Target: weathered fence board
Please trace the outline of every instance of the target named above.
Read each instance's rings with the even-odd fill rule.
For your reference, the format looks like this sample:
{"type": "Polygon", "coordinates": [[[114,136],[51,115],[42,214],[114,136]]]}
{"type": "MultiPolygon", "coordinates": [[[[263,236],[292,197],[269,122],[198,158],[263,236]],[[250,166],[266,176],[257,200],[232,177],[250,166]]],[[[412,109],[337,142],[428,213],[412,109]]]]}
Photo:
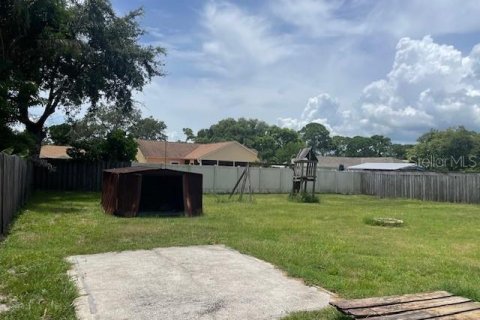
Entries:
{"type": "Polygon", "coordinates": [[[102,173],[104,169],[128,167],[132,164],[128,162],[94,161],[66,160],[47,160],[53,167],[53,171],[45,167],[35,167],[34,174],[34,188],[42,190],[80,191],[100,191],[102,184],[102,173]]]}
{"type": "Polygon", "coordinates": [[[471,173],[467,174],[456,173],[440,174],[442,173],[414,172],[362,172],[360,194],[374,195],[387,198],[397,198],[395,197],[425,200],[445,202],[480,203],[480,174],[471,173]]]}
{"type": "Polygon", "coordinates": [[[4,235],[8,230],[10,224],[15,214],[26,201],[31,190],[32,165],[29,162],[17,156],[12,156],[0,153],[0,234],[4,235]]]}

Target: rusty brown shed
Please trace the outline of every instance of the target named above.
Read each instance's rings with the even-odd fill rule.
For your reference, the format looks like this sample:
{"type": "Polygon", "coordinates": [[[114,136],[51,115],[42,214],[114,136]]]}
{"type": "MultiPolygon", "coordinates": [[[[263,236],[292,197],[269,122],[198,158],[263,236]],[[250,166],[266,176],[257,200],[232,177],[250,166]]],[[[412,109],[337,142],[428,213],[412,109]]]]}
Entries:
{"type": "Polygon", "coordinates": [[[172,214],[183,214],[187,216],[194,216],[202,214],[202,175],[197,173],[147,167],[128,167],[124,168],[111,169],[103,171],[102,195],[102,206],[107,213],[128,217],[134,217],[143,212],[154,212],[172,214]]]}

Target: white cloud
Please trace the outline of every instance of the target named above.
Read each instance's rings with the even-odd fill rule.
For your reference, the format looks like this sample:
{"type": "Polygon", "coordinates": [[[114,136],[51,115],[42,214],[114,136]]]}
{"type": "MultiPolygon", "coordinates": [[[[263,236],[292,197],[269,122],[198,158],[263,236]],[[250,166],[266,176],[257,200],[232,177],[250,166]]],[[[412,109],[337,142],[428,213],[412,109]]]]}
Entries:
{"type": "Polygon", "coordinates": [[[352,1],[336,0],[271,0],[272,11],[285,22],[297,27],[304,33],[314,37],[337,36],[366,35],[385,33],[396,37],[413,36],[422,36],[426,34],[432,34],[436,35],[443,34],[464,33],[476,31],[480,28],[480,20],[478,16],[480,4],[477,0],[462,0],[461,5],[456,1],[443,0],[429,1],[421,0],[381,1],[359,0],[352,1]]]}
{"type": "Polygon", "coordinates": [[[478,128],[480,85],[480,44],[468,54],[459,52],[472,43],[472,39],[480,29],[480,20],[477,15],[480,4],[477,0],[463,0],[460,6],[456,1],[393,0],[389,1],[354,0],[272,0],[268,2],[250,2],[211,0],[194,6],[194,14],[188,24],[180,23],[172,28],[149,28],[152,39],[169,49],[166,59],[167,78],[156,79],[136,96],[145,103],[147,113],[165,121],[172,131],[181,132],[182,127],[191,127],[195,130],[208,127],[219,120],[228,117],[250,117],[298,128],[311,121],[321,122],[335,133],[347,135],[384,133],[400,141],[413,141],[421,133],[432,127],[442,127],[464,123],[474,129],[478,128]],[[457,48],[436,43],[429,37],[421,39],[426,33],[456,44],[457,48]]]}
{"type": "Polygon", "coordinates": [[[202,14],[202,24],[207,32],[203,37],[202,50],[203,58],[200,62],[203,67],[220,72],[226,75],[236,75],[255,68],[271,65],[277,62],[291,53],[291,48],[286,37],[272,33],[269,21],[265,18],[251,14],[231,3],[211,1],[205,7],[202,14]]]}
{"type": "Polygon", "coordinates": [[[445,128],[451,126],[465,125],[469,128],[480,129],[480,45],[475,46],[469,55],[465,56],[454,47],[435,43],[429,35],[419,40],[403,38],[398,42],[394,63],[391,70],[384,79],[373,82],[365,87],[358,102],[347,108],[328,102],[334,100],[327,93],[310,99],[299,119],[282,119],[283,126],[292,126],[314,120],[329,125],[336,132],[344,134],[384,134],[400,141],[412,141],[430,128],[445,128]]]}
{"type": "Polygon", "coordinates": [[[331,132],[335,132],[335,126],[343,122],[349,116],[344,112],[343,114],[340,110],[339,102],[326,93],[323,93],[309,99],[308,100],[307,105],[299,119],[291,118],[279,118],[278,122],[280,126],[298,130],[307,124],[312,122],[321,123],[331,132]]]}
{"type": "Polygon", "coordinates": [[[438,35],[443,34],[466,33],[476,31],[480,28],[480,19],[478,19],[478,12],[480,9],[480,3],[476,0],[463,0],[460,2],[448,0],[440,0],[432,1],[416,0],[406,1],[402,0],[400,1],[377,1],[375,6],[368,16],[368,21],[371,32],[380,31],[387,32],[393,35],[402,37],[405,36],[416,37],[428,34],[438,35]]]}
{"type": "Polygon", "coordinates": [[[404,38],[399,41],[392,69],[384,80],[376,81],[365,88],[359,102],[358,116],[365,130],[372,133],[377,130],[381,133],[394,136],[403,139],[415,139],[420,134],[430,128],[444,128],[449,126],[464,125],[473,128],[478,128],[480,121],[476,111],[480,102],[479,97],[471,94],[475,91],[475,79],[472,68],[478,61],[478,57],[471,55],[463,57],[460,51],[451,46],[436,44],[431,37],[427,36],[420,40],[413,40],[409,38],[404,38]]]}
{"type": "MultiPolygon", "coordinates": [[[[366,25],[363,21],[359,21],[355,19],[350,19],[339,16],[339,11],[341,11],[346,3],[342,1],[320,0],[276,0],[271,3],[272,11],[279,17],[285,21],[300,28],[304,33],[315,36],[332,36],[350,34],[360,34],[365,32],[366,25]]],[[[355,6],[353,2],[348,4],[355,6]]]]}

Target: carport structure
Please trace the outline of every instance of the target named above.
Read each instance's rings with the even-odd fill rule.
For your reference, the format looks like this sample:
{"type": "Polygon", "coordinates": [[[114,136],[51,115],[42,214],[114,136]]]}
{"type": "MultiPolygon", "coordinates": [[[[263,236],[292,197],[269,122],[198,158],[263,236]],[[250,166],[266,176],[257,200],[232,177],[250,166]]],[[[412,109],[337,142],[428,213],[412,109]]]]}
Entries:
{"type": "Polygon", "coordinates": [[[127,167],[114,169],[104,170],[103,174],[102,191],[102,206],[107,213],[127,217],[134,217],[141,213],[160,213],[191,216],[202,215],[202,175],[197,173],[186,172],[167,169],[163,169],[146,167],[127,167]]]}

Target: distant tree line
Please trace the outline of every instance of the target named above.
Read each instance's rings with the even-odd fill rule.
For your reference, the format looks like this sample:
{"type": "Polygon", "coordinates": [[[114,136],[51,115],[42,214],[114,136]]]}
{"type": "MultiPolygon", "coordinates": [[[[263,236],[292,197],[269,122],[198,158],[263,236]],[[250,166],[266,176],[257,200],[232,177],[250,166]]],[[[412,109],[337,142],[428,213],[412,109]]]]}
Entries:
{"type": "MultiPolygon", "coordinates": [[[[298,131],[269,124],[257,119],[227,118],[205,129],[200,130],[195,134],[191,128],[184,128],[185,142],[208,143],[227,141],[237,141],[257,151],[263,164],[288,164],[301,148],[312,147],[317,154],[323,156],[368,157],[393,157],[414,162],[432,171],[480,171],[480,133],[468,130],[462,126],[443,130],[431,130],[418,138],[416,144],[393,144],[390,138],[381,135],[348,137],[344,136],[332,136],[326,127],[318,123],[309,123],[298,131]]],[[[136,159],[137,145],[135,139],[162,140],[168,139],[165,132],[167,127],[165,123],[152,117],[143,117],[138,109],[134,108],[127,113],[120,109],[99,105],[95,111],[87,114],[79,119],[48,127],[44,143],[71,146],[68,152],[72,158],[92,160],[112,160],[127,161],[136,159]]],[[[8,146],[17,153],[25,153],[35,142],[29,137],[27,132],[16,132],[7,126],[8,130],[0,134],[10,137],[8,146]]]]}
{"type": "Polygon", "coordinates": [[[266,122],[256,119],[239,118],[238,120],[230,118],[220,121],[206,129],[202,129],[195,135],[190,128],[183,128],[187,140],[199,143],[207,143],[234,140],[239,142],[250,148],[257,150],[263,162],[280,164],[289,163],[291,158],[297,154],[300,149],[306,146],[312,147],[317,154],[324,156],[369,157],[393,157],[405,159],[407,155],[407,151],[412,145],[393,144],[390,138],[379,135],[368,137],[357,136],[353,137],[332,136],[326,127],[319,123],[309,123],[298,131],[267,124],[266,122]]]}
{"type": "Polygon", "coordinates": [[[318,155],[326,156],[363,157],[393,157],[414,162],[428,170],[444,172],[451,171],[480,172],[480,133],[466,129],[462,126],[450,128],[443,130],[431,130],[418,138],[416,144],[404,144],[392,143],[390,138],[382,135],[345,137],[336,135],[332,136],[326,127],[318,123],[310,123],[297,131],[268,124],[258,119],[249,119],[241,118],[237,120],[229,118],[220,121],[206,129],[202,129],[195,135],[189,127],[183,129],[187,141],[192,141],[198,143],[207,143],[234,140],[258,151],[260,159],[265,163],[278,164],[289,163],[290,159],[302,148],[306,146],[312,147],[318,155]]]}

